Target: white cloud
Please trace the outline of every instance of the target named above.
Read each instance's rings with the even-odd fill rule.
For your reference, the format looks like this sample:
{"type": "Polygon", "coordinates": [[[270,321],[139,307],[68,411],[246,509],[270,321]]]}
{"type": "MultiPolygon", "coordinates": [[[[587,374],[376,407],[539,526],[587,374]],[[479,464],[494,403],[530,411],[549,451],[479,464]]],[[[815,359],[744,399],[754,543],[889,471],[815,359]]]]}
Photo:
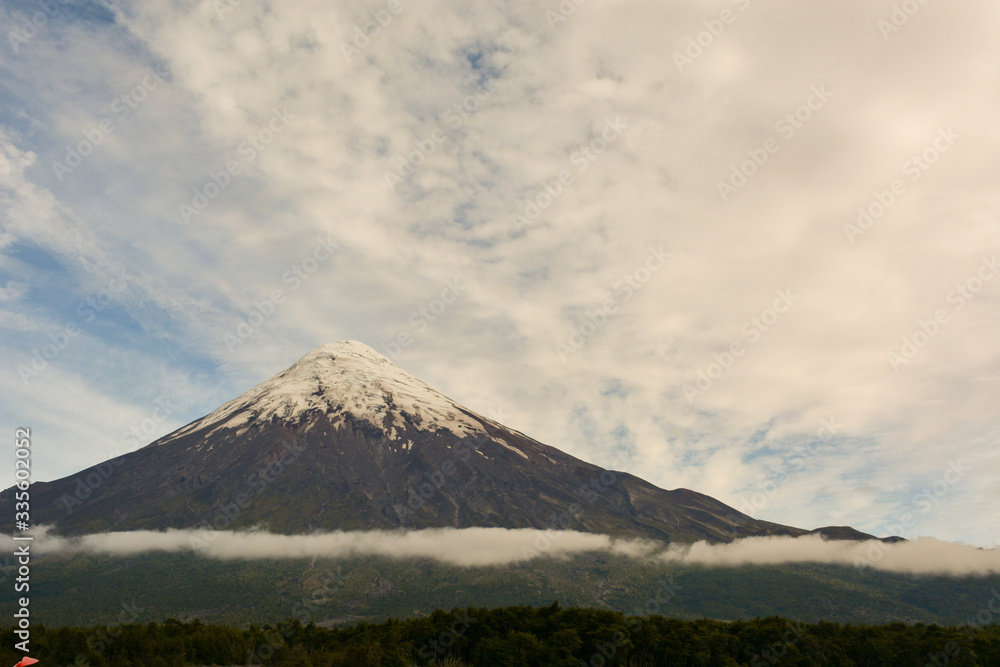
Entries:
{"type": "Polygon", "coordinates": [[[1000,551],[941,541],[929,538],[891,544],[874,541],[863,542],[826,540],[818,536],[804,536],[799,538],[781,537],[746,538],[729,544],[712,544],[701,542],[688,546],[672,546],[660,557],[666,561],[711,566],[770,565],[808,562],[848,566],[920,575],[983,576],[1000,572],[1000,551]]]}
{"type": "Polygon", "coordinates": [[[373,555],[404,559],[427,558],[462,567],[499,566],[546,557],[563,557],[586,552],[606,552],[642,559],[683,564],[725,567],[803,563],[819,563],[921,575],[980,576],[1000,573],[1000,552],[926,538],[902,543],[831,541],[818,536],[745,538],[726,545],[702,542],[686,545],[669,545],[647,540],[621,540],[604,535],[567,531],[490,528],[438,529],[414,531],[364,531],[285,535],[256,531],[223,531],[179,530],[100,533],[73,538],[52,537],[44,527],[37,536],[36,549],[41,553],[61,552],[124,555],[162,551],[193,551],[203,556],[217,559],[332,558],[373,555]]]}

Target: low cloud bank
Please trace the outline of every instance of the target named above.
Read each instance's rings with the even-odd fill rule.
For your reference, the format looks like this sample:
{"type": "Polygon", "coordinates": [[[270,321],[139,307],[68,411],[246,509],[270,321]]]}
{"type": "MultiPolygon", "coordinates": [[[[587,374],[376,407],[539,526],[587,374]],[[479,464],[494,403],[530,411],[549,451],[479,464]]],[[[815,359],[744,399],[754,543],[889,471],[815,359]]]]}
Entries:
{"type": "Polygon", "coordinates": [[[361,531],[287,535],[258,531],[167,530],[100,533],[71,538],[58,537],[45,532],[36,537],[36,551],[44,553],[60,552],[117,555],[128,555],[158,551],[168,552],[193,551],[207,557],[226,559],[304,558],[318,557],[335,558],[364,555],[374,555],[395,558],[428,558],[455,565],[467,567],[511,564],[545,556],[559,557],[584,552],[606,552],[635,556],[649,555],[657,549],[657,543],[616,539],[605,535],[568,531],[491,528],[468,528],[464,529],[433,529],[414,531],[361,531]]]}
{"type": "Polygon", "coordinates": [[[307,558],[315,557],[338,558],[369,555],[396,558],[427,558],[462,567],[505,565],[545,557],[565,557],[584,552],[603,552],[678,564],[733,567],[747,565],[773,565],[795,563],[821,563],[914,574],[962,576],[1000,574],[1000,549],[989,550],[927,538],[898,543],[830,541],[818,536],[745,538],[729,544],[667,544],[648,540],[623,540],[604,535],[567,531],[491,528],[435,529],[412,531],[366,531],[287,535],[258,531],[169,530],[102,533],[70,538],[57,537],[45,528],[36,531],[35,553],[71,553],[127,555],[160,551],[169,552],[191,551],[207,557],[223,559],[307,558]]]}
{"type": "Polygon", "coordinates": [[[791,563],[823,563],[913,574],[967,576],[1000,574],[1000,549],[982,549],[968,545],[940,541],[933,538],[921,538],[911,541],[889,544],[874,540],[861,542],[826,540],[817,535],[797,537],[757,537],[741,539],[729,544],[710,544],[702,541],[691,545],[672,545],[657,557],[672,562],[713,566],[772,565],[791,563]]]}

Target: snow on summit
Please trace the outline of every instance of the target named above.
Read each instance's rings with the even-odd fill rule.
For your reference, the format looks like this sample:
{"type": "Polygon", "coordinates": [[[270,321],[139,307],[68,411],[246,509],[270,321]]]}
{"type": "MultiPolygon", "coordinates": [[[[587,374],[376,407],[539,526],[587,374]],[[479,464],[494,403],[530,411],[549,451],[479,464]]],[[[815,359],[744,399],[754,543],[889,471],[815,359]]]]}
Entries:
{"type": "Polygon", "coordinates": [[[355,421],[364,420],[389,431],[389,439],[395,439],[396,429],[406,425],[424,431],[447,430],[460,437],[484,432],[483,424],[469,415],[450,399],[404,371],[368,346],[356,341],[344,341],[316,347],[290,367],[222,406],[207,416],[171,434],[171,438],[214,425],[214,429],[248,427],[254,423],[265,423],[274,419],[295,423],[312,415],[326,414],[335,424],[349,416],[355,421]]]}

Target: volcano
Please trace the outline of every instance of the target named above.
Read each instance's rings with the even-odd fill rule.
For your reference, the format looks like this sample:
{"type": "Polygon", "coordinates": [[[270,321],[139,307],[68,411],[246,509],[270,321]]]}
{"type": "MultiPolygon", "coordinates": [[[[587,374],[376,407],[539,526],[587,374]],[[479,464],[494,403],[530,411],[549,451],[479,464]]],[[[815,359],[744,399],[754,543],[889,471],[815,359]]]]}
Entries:
{"type": "MultiPolygon", "coordinates": [[[[576,458],[467,409],[412,376],[364,344],[348,341],[317,347],[287,369],[195,421],[135,451],[56,481],[32,484],[33,524],[49,524],[57,534],[68,535],[113,531],[195,528],[233,529],[254,527],[288,535],[315,531],[486,527],[564,529],[675,542],[724,541],[755,535],[800,535],[810,531],[753,519],[708,496],[686,489],[665,490],[630,474],[605,469],[576,458]]],[[[0,494],[0,516],[14,517],[12,488],[0,494]]]]}

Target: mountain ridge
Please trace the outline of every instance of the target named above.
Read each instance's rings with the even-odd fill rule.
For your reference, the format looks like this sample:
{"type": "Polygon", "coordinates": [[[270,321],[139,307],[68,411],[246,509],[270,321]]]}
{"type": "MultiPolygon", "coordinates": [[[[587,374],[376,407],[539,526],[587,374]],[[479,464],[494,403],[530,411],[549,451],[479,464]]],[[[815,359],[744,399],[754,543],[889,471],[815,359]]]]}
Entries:
{"type": "MultiPolygon", "coordinates": [[[[802,529],[754,519],[709,496],[687,489],[664,490],[632,474],[604,469],[542,443],[469,410],[403,370],[361,342],[345,341],[316,347],[287,368],[206,415],[137,450],[62,479],[32,484],[33,522],[52,524],[56,533],[68,535],[116,530],[183,528],[224,525],[229,528],[263,527],[273,532],[290,534],[320,530],[400,529],[482,527],[569,529],[671,541],[724,541],[756,535],[800,535],[816,531],[833,538],[867,536],[852,529],[802,529]]],[[[0,494],[0,512],[14,501],[11,488],[0,494]]]]}

